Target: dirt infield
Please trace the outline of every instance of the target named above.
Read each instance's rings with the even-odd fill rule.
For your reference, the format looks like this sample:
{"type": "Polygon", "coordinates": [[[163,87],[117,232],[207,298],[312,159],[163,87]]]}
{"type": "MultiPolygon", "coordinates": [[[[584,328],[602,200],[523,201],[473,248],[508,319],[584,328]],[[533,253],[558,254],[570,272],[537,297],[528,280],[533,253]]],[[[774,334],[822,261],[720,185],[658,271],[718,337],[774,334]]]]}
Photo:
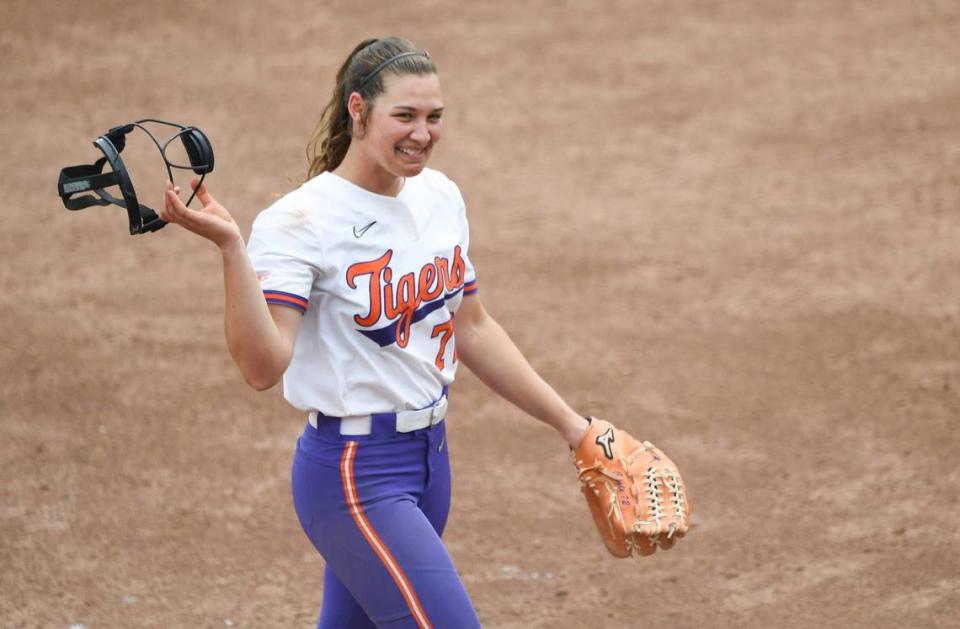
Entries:
{"type": "MultiPolygon", "coordinates": [[[[147,115],[196,124],[211,136],[218,162],[208,184],[247,231],[255,215],[304,176],[304,148],[342,56],[365,35],[403,34],[427,48],[439,65],[447,108],[445,135],[432,163],[459,183],[467,201],[482,299],[544,376],[579,410],[609,418],[666,449],[686,473],[696,528],[676,549],[636,562],[607,557],[579,494],[565,446],[551,431],[493,396],[465,369],[454,390],[449,425],[456,492],[446,540],[486,627],[960,627],[960,438],[960,6],[955,2],[850,1],[524,2],[69,2],[6,0],[0,34],[0,103],[6,207],[1,223],[0,389],[0,627],[310,627],[319,609],[323,563],[299,528],[289,497],[289,464],[304,417],[283,402],[278,389],[261,395],[245,387],[225,348],[219,259],[213,247],[175,228],[133,239],[116,207],[66,213],[55,193],[58,169],[97,158],[90,141],[111,126],[147,115]]],[[[155,204],[163,172],[137,189],[155,204]]]]}

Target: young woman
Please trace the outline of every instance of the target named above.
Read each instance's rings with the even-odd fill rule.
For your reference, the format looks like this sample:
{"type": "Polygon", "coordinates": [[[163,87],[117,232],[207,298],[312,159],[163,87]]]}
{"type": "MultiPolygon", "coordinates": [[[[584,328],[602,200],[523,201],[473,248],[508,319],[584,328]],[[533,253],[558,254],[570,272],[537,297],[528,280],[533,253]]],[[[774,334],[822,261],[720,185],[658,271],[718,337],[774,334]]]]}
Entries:
{"type": "Polygon", "coordinates": [[[425,166],[442,134],[443,101],[437,71],[429,55],[402,38],[361,41],[338,71],[335,91],[311,139],[309,180],[256,217],[247,247],[231,215],[202,187],[196,192],[204,208],[191,211],[178,197],[179,190],[168,187],[160,216],[214,242],[222,252],[226,298],[226,334],[229,350],[250,386],[263,391],[283,379],[285,399],[309,415],[294,456],[292,479],[294,506],[305,532],[326,561],[323,606],[318,627],[477,627],[480,623],[441,539],[450,504],[450,472],[444,422],[447,390],[461,361],[497,394],[556,429],[571,447],[578,445],[588,426],[534,371],[479,299],[474,268],[468,256],[469,236],[463,200],[455,183],[425,166]]]}

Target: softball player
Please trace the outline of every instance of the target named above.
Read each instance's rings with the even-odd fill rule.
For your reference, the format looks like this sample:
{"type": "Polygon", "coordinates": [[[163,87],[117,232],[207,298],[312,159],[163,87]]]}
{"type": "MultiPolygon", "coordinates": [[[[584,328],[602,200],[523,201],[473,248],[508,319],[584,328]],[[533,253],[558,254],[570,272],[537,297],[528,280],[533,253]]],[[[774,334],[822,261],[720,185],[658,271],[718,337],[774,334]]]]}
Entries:
{"type": "Polygon", "coordinates": [[[461,360],[493,390],[528,413],[556,428],[571,446],[577,446],[588,425],[533,370],[503,330],[482,307],[469,254],[469,233],[463,200],[455,183],[425,166],[442,132],[443,101],[436,69],[429,55],[402,38],[361,41],[338,71],[336,88],[311,139],[309,180],[261,213],[255,220],[247,247],[231,215],[201,186],[197,192],[204,208],[191,211],[168,186],[161,216],[215,242],[222,252],[226,298],[226,337],[232,355],[250,386],[263,391],[283,379],[285,398],[309,417],[295,449],[292,474],[293,503],[306,535],[326,560],[320,627],[477,627],[480,622],[441,538],[449,510],[451,481],[444,422],[449,387],[461,360]]]}

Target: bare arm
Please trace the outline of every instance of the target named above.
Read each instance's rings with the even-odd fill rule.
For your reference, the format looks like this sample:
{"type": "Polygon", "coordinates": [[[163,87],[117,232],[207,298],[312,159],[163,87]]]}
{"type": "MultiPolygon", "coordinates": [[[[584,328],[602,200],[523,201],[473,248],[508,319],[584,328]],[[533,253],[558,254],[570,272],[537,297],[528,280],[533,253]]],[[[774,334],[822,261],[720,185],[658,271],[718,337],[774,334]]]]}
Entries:
{"type": "Polygon", "coordinates": [[[571,446],[576,447],[589,426],[582,416],[576,413],[536,372],[500,325],[486,312],[477,294],[465,297],[455,317],[456,344],[458,356],[469,369],[493,391],[525,412],[555,428],[571,446]]]}
{"type": "Polygon", "coordinates": [[[279,381],[290,362],[302,315],[295,310],[281,306],[268,306],[249,258],[239,228],[227,211],[201,186],[196,197],[204,204],[202,209],[194,210],[185,206],[176,194],[180,191],[169,186],[159,216],[165,221],[178,224],[218,245],[222,254],[225,293],[225,332],[229,351],[248,384],[255,389],[264,390],[274,386],[279,381]]]}
{"type": "Polygon", "coordinates": [[[235,243],[221,249],[224,271],[225,307],[225,332],[229,350],[248,384],[256,390],[265,390],[277,384],[290,362],[302,315],[298,311],[284,306],[268,305],[263,296],[261,287],[241,239],[235,243]]]}

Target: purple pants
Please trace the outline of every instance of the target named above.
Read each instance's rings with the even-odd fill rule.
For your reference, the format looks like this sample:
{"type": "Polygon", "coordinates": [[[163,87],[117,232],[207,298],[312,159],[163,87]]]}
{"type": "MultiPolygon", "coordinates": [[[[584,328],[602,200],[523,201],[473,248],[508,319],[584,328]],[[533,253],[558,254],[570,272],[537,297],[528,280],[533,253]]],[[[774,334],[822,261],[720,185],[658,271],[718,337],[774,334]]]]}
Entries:
{"type": "Polygon", "coordinates": [[[451,482],[444,421],[432,428],[397,434],[392,414],[375,415],[370,436],[340,436],[339,420],[319,418],[319,430],[308,423],[299,439],[293,463],[292,484],[294,505],[303,530],[326,561],[322,607],[318,629],[389,627],[471,628],[481,626],[462,582],[440,537],[449,514],[451,482]]]}

